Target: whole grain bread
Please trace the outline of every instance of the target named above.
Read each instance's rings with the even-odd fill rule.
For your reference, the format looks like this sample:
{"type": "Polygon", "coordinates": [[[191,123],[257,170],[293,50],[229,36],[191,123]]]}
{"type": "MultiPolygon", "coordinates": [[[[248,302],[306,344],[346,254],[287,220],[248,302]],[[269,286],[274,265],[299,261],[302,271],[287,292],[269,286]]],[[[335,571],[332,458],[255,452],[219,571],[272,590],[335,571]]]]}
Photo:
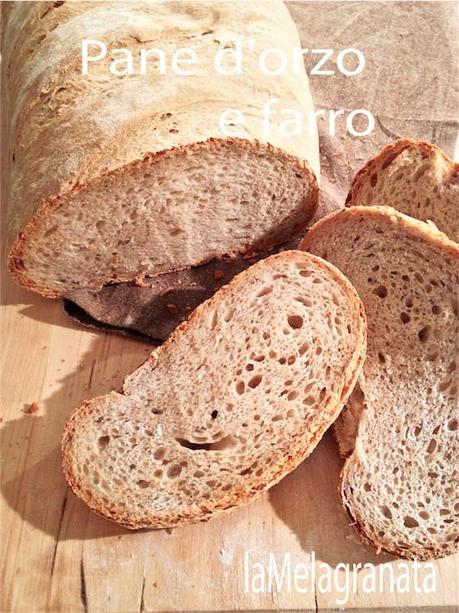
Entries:
{"type": "Polygon", "coordinates": [[[314,109],[304,66],[295,71],[290,60],[288,69],[275,77],[262,72],[257,59],[266,48],[282,47],[290,59],[300,43],[296,28],[282,0],[183,2],[137,0],[133,2],[19,2],[6,7],[3,64],[6,77],[4,94],[10,119],[8,160],[10,231],[15,238],[9,260],[10,270],[19,283],[48,297],[58,297],[81,288],[96,289],[113,282],[127,282],[204,263],[225,254],[263,250],[283,242],[305,227],[317,207],[319,164],[317,134],[309,130],[308,114],[314,109]],[[239,39],[252,40],[256,53],[243,49],[243,75],[220,75],[213,66],[217,52],[234,49],[239,39]],[[88,76],[81,73],[82,39],[101,40],[109,47],[106,59],[90,66],[88,76]],[[170,65],[172,53],[183,47],[190,47],[196,52],[195,76],[175,75],[170,65]],[[128,48],[135,59],[134,74],[120,77],[110,73],[109,65],[115,48],[128,48]],[[289,136],[279,133],[280,111],[285,108],[300,110],[305,128],[301,135],[289,136]],[[159,75],[158,63],[151,59],[146,74],[141,74],[137,59],[141,49],[163,49],[167,58],[166,75],[159,75]],[[230,127],[234,138],[222,134],[218,120],[227,109],[237,109],[244,114],[245,123],[230,127]],[[278,99],[270,131],[265,131],[262,110],[267,100],[278,99]]]}
{"type": "Polygon", "coordinates": [[[428,559],[452,554],[458,550],[459,537],[458,410],[457,394],[459,246],[436,229],[387,207],[356,206],[326,217],[311,228],[300,247],[329,260],[345,274],[357,290],[363,302],[368,322],[368,351],[358,384],[337,423],[335,429],[342,453],[348,456],[341,475],[341,494],[343,503],[361,536],[378,547],[406,558],[428,559]]]}
{"type": "Polygon", "coordinates": [[[262,260],[240,274],[194,311],[188,321],[180,325],[163,346],[153,352],[147,362],[126,379],[122,390],[86,402],[73,414],[66,425],[62,446],[64,474],[73,490],[93,511],[129,528],[151,527],[155,528],[172,527],[183,523],[209,520],[217,514],[249,502],[295,468],[312,451],[343,406],[355,382],[364,358],[366,325],[359,298],[353,287],[337,269],[320,259],[300,251],[288,251],[262,260]]]}
{"type": "Polygon", "coordinates": [[[453,162],[439,147],[424,141],[414,141],[407,139],[402,139],[385,147],[358,172],[353,181],[346,202],[346,206],[363,205],[381,205],[390,206],[405,214],[421,220],[433,222],[437,228],[449,236],[452,240],[459,241],[459,164],[453,162]]]}

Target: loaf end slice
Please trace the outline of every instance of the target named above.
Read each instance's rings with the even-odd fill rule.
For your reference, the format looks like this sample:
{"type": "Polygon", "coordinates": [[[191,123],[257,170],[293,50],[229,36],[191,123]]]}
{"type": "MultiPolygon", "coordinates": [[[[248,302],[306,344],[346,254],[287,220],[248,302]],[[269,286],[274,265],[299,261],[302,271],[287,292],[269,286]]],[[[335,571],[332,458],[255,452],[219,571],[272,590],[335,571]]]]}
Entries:
{"type": "Polygon", "coordinates": [[[428,142],[403,139],[387,146],[358,172],[352,184],[346,202],[346,206],[363,205],[384,205],[392,207],[419,220],[432,222],[452,240],[459,241],[459,164],[455,163],[438,147],[428,142]]]}
{"type": "Polygon", "coordinates": [[[129,528],[170,528],[188,522],[203,521],[250,501],[280,480],[311,452],[337,416],[355,382],[364,358],[366,326],[359,298],[351,285],[336,268],[316,257],[296,250],[268,257],[237,276],[193,313],[148,360],[125,380],[123,390],[86,402],[68,420],[62,442],[63,470],[72,489],[93,511],[129,528]]]}
{"type": "Polygon", "coordinates": [[[330,261],[346,275],[357,290],[363,302],[368,322],[368,351],[358,384],[336,424],[335,430],[342,453],[348,457],[341,475],[341,494],[344,505],[363,539],[377,547],[406,558],[428,559],[446,556],[459,550],[459,472],[457,462],[459,451],[458,423],[459,419],[457,363],[458,351],[458,293],[459,247],[442,233],[391,208],[354,206],[324,219],[313,227],[301,244],[303,248],[330,261]]]}

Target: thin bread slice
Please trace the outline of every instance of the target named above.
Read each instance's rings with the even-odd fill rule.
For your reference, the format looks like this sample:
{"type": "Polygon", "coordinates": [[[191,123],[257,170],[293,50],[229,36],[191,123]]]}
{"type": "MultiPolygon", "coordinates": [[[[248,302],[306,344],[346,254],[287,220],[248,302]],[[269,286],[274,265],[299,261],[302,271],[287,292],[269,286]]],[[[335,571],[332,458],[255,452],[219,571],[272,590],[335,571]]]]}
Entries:
{"type": "Polygon", "coordinates": [[[316,446],[326,429],[335,420],[357,378],[364,357],[366,324],[358,295],[343,275],[328,263],[299,251],[289,251],[267,258],[238,275],[193,313],[148,360],[125,380],[123,390],[84,403],[68,420],[62,442],[63,470],[72,489],[93,511],[129,528],[163,528],[207,519],[250,501],[295,468],[316,446]]]}
{"type": "Polygon", "coordinates": [[[358,172],[354,179],[346,201],[346,206],[363,205],[384,205],[391,206],[401,212],[423,221],[430,221],[449,237],[457,242],[459,238],[459,164],[455,163],[438,147],[428,142],[403,139],[387,146],[358,172]]]}
{"type": "Polygon", "coordinates": [[[458,332],[458,276],[459,246],[440,232],[391,208],[356,206],[329,216],[315,225],[301,242],[301,247],[330,261],[346,275],[356,288],[363,302],[368,322],[368,352],[358,385],[335,427],[341,450],[349,456],[342,473],[341,494],[344,505],[364,540],[403,557],[425,559],[448,555],[458,550],[459,509],[457,368],[458,332]]]}

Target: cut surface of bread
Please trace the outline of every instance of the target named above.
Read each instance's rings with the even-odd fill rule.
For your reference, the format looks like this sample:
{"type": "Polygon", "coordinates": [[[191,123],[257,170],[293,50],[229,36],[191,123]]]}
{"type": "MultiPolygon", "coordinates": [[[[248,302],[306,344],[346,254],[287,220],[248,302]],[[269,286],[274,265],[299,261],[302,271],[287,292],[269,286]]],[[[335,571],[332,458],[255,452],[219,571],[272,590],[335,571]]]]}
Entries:
{"type": "MultiPolygon", "coordinates": [[[[314,128],[295,135],[282,135],[275,124],[267,131],[262,110],[271,99],[279,100],[279,108],[298,108],[305,126],[313,106],[306,71],[289,68],[274,78],[260,70],[257,59],[264,50],[280,46],[289,58],[300,45],[297,29],[282,0],[183,1],[143,0],[113,2],[102,0],[95,2],[16,2],[5,13],[2,64],[5,70],[4,100],[8,119],[8,152],[4,174],[8,184],[9,233],[12,241],[9,264],[13,277],[25,287],[54,299],[78,289],[98,289],[106,284],[132,281],[202,264],[217,256],[248,252],[280,244],[305,227],[317,207],[319,163],[318,138],[314,128]],[[250,37],[258,52],[245,54],[242,74],[233,74],[227,57],[220,72],[215,66],[215,59],[250,37]],[[82,40],[102,40],[108,49],[102,60],[89,62],[87,74],[82,73],[82,40]],[[197,59],[185,70],[174,68],[173,55],[184,48],[191,48],[197,59]],[[120,49],[133,58],[131,72],[120,66],[120,49]],[[227,110],[239,110],[244,120],[231,123],[227,110]],[[149,55],[146,65],[141,65],[142,52],[149,55]]],[[[88,55],[94,57],[92,43],[88,55]]]]}
{"type": "Polygon", "coordinates": [[[426,559],[448,555],[457,551],[459,539],[458,408],[457,395],[459,247],[442,233],[391,208],[356,206],[330,216],[315,225],[302,241],[301,247],[330,261],[346,275],[357,290],[363,302],[368,322],[368,343],[367,356],[356,388],[335,427],[341,451],[349,456],[342,473],[341,493],[343,502],[360,534],[377,547],[404,557],[426,559]]]}
{"type": "Polygon", "coordinates": [[[62,446],[64,473],[74,492],[94,511],[129,528],[151,527],[160,528],[209,519],[218,513],[245,504],[280,480],[313,450],[346,401],[364,359],[366,323],[356,291],[339,271],[320,259],[300,251],[289,251],[267,258],[241,273],[201,305],[140,368],[126,378],[122,392],[113,392],[83,404],[67,421],[62,446]]]}
{"type": "Polygon", "coordinates": [[[314,212],[317,201],[315,180],[302,162],[268,145],[252,145],[247,141],[230,139],[212,141],[179,150],[173,150],[150,158],[97,179],[61,198],[27,227],[11,252],[10,263],[14,274],[21,282],[51,297],[80,288],[99,288],[110,282],[124,282],[198,265],[224,254],[263,250],[283,242],[299,231],[314,212]]]}
{"type": "Polygon", "coordinates": [[[346,202],[346,206],[363,205],[381,205],[390,206],[405,214],[423,221],[430,221],[450,238],[455,241],[459,242],[459,164],[455,163],[438,147],[428,142],[403,139],[387,146],[358,172],[352,184],[346,202]]]}

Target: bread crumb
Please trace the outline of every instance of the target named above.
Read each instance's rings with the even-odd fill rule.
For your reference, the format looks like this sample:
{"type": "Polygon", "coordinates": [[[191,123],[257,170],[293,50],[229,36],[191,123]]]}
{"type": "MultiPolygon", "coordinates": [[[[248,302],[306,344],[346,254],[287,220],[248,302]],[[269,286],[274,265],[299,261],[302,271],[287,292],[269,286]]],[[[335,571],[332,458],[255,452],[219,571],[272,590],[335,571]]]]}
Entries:
{"type": "Polygon", "coordinates": [[[38,403],[34,401],[30,405],[26,405],[23,410],[24,413],[27,414],[34,414],[38,412],[39,411],[39,407],[38,403]]]}
{"type": "Polygon", "coordinates": [[[141,287],[147,287],[147,284],[145,283],[144,276],[140,273],[139,273],[135,276],[135,280],[134,281],[136,286],[141,287]]]}
{"type": "Polygon", "coordinates": [[[178,309],[176,304],[172,303],[168,303],[167,306],[168,311],[173,314],[177,314],[178,313],[178,309]]]}
{"type": "Polygon", "coordinates": [[[219,269],[216,269],[214,272],[214,276],[215,280],[221,279],[224,275],[224,274],[223,270],[219,269]]]}

